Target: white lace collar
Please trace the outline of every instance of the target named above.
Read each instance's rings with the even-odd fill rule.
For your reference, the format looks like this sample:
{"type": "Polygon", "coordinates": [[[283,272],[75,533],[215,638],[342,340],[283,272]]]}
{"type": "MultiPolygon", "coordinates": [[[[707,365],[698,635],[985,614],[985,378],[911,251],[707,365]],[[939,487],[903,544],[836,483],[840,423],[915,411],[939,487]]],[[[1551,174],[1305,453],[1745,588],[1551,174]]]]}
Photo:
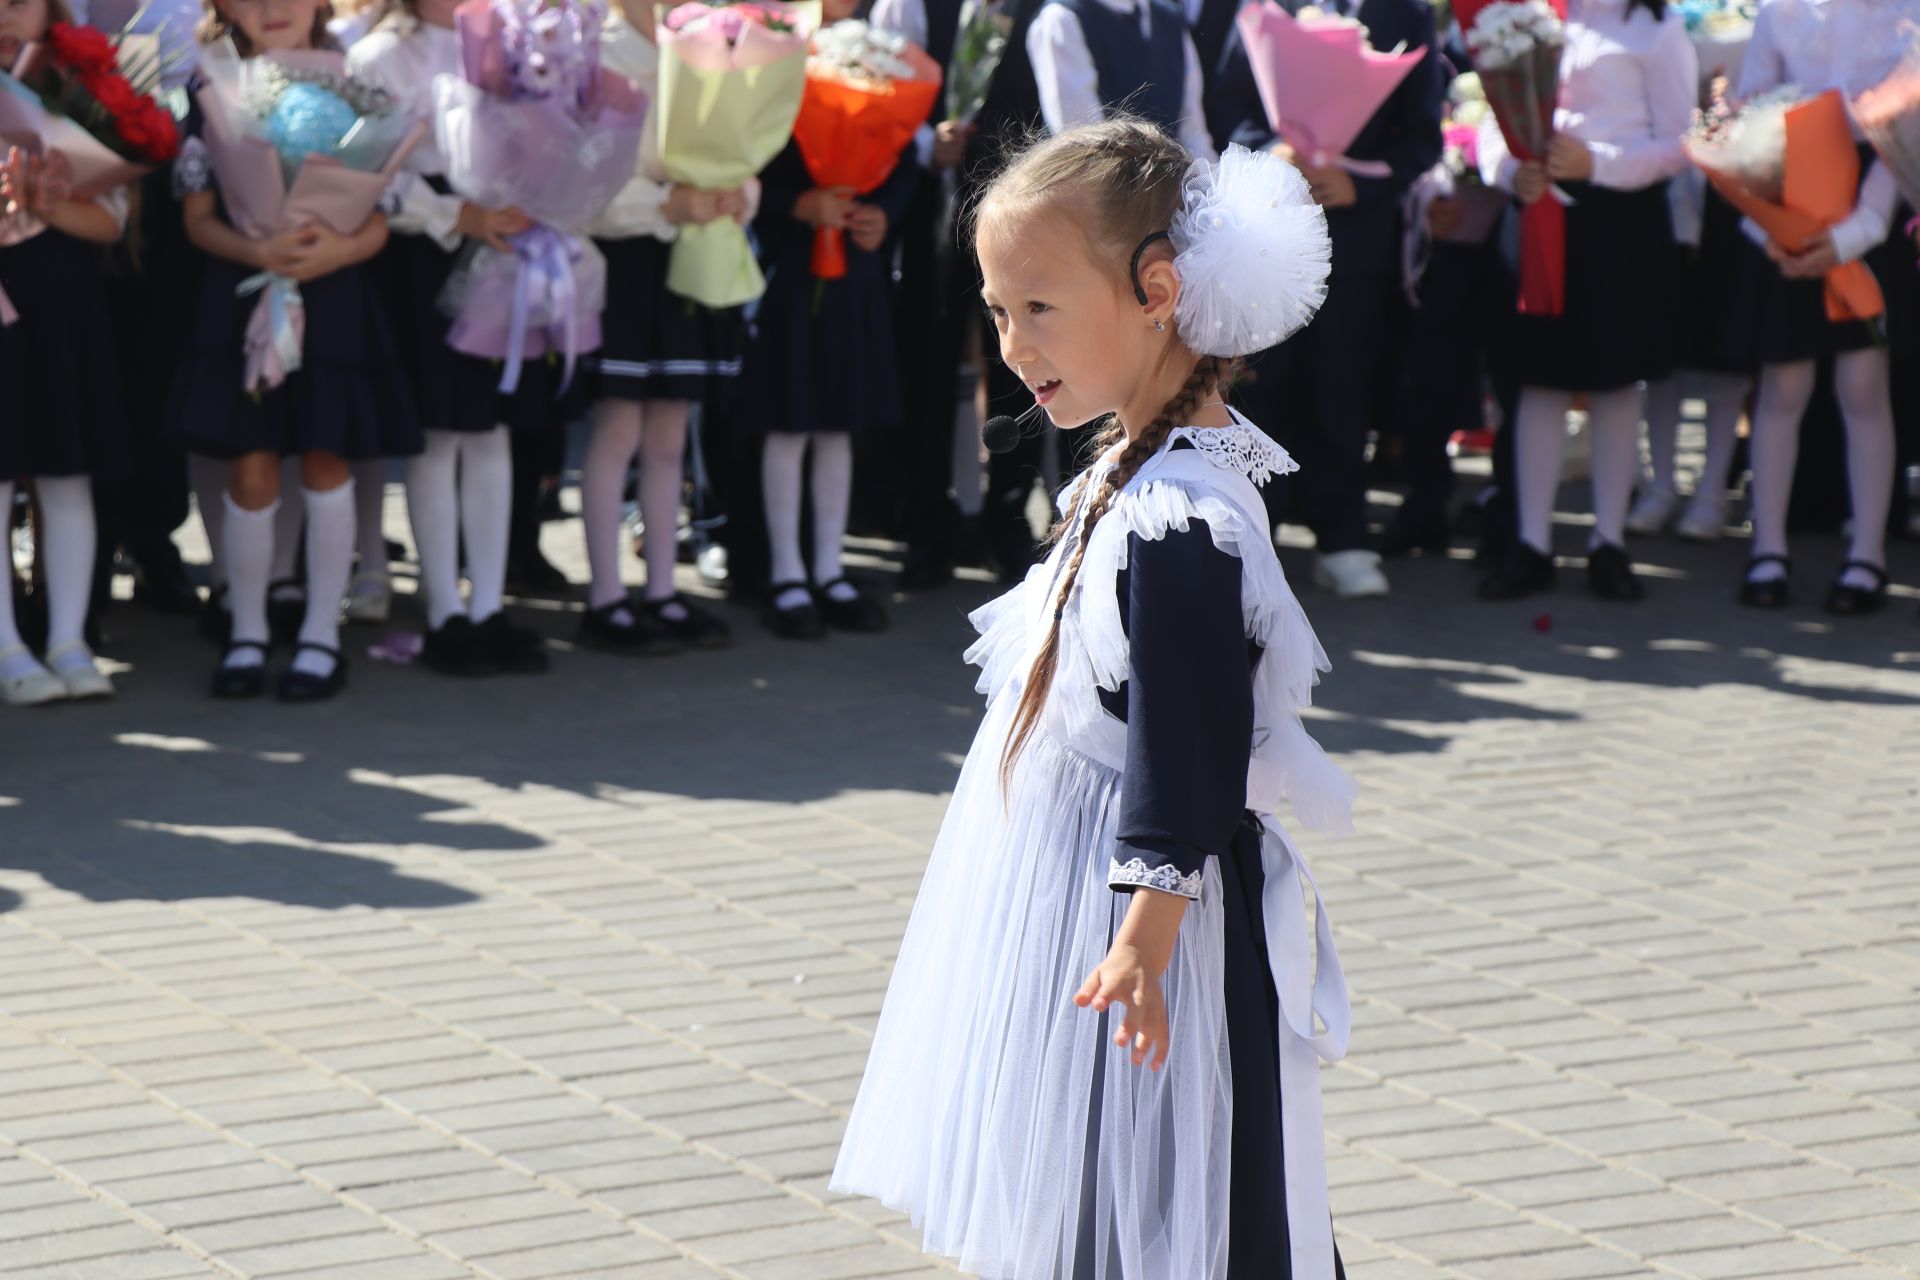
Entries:
{"type": "Polygon", "coordinates": [[[1243,474],[1256,485],[1263,485],[1276,476],[1289,474],[1300,469],[1289,453],[1235,410],[1230,410],[1234,419],[1233,424],[1225,427],[1180,427],[1169,433],[1169,448],[1174,440],[1186,439],[1213,464],[1243,474]]]}

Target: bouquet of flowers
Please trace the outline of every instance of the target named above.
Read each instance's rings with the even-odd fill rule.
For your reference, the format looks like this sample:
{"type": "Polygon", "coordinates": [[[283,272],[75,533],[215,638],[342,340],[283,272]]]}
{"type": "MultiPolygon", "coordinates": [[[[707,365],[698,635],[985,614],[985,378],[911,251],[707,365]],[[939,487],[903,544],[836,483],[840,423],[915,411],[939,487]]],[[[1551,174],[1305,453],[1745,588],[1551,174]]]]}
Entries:
{"type": "Polygon", "coordinates": [[[1908,30],[1909,43],[1901,60],[1883,81],[1861,94],[1852,105],[1853,116],[1862,133],[1898,183],[1909,205],[1920,209],[1920,37],[1920,32],[1908,30]]]}
{"type": "MultiPolygon", "coordinates": [[[[1486,3],[1461,1],[1456,4],[1482,91],[1512,155],[1523,161],[1543,161],[1552,135],[1560,81],[1559,63],[1566,40],[1560,0],[1492,0],[1486,3]]],[[[1566,250],[1566,219],[1563,194],[1556,191],[1528,206],[1522,217],[1520,312],[1527,315],[1558,316],[1565,310],[1566,250]]]]}
{"type": "MultiPolygon", "coordinates": [[[[672,9],[658,28],[659,103],[656,111],[661,165],[672,181],[708,189],[732,189],[746,183],[777,155],[791,136],[805,87],[807,42],[800,8],[774,0],[751,0],[736,4],[707,4],[695,0],[672,9]]],[[[736,307],[762,295],[766,284],[743,230],[731,217],[681,227],[671,250],[667,286],[673,292],[713,308],[736,307]]]]}
{"type": "Polygon", "coordinates": [[[565,364],[561,387],[569,386],[577,355],[598,349],[605,296],[605,263],[583,231],[599,217],[631,178],[646,120],[647,98],[634,84],[600,66],[599,44],[606,13],[602,0],[466,0],[454,11],[462,58],[462,74],[441,74],[434,82],[436,140],[445,157],[447,182],[461,197],[483,208],[519,208],[536,224],[512,238],[512,252],[474,244],[448,283],[440,304],[453,319],[447,342],[465,354],[504,361],[500,391],[517,391],[525,359],[560,354],[565,364]]]}
{"type": "MultiPolygon", "coordinates": [[[[941,87],[941,71],[924,52],[900,37],[878,31],[861,20],[847,19],[819,30],[806,69],[805,91],[793,135],[813,180],[822,187],[844,187],[864,195],[880,187],[894,171],[901,152],[930,112],[941,87]]],[[[810,263],[815,276],[823,280],[842,279],[848,271],[843,232],[838,228],[817,229],[810,263]]]]}
{"type": "Polygon", "coordinates": [[[52,23],[45,40],[25,46],[8,75],[0,72],[0,133],[8,143],[33,152],[59,152],[71,167],[73,198],[90,199],[134,180],[178,154],[180,137],[173,115],[157,103],[163,66],[153,38],[123,32],[111,37],[94,27],[52,23]]]}
{"type": "Polygon", "coordinates": [[[1354,20],[1304,9],[1296,17],[1272,0],[1256,0],[1240,10],[1236,20],[1270,126],[1316,168],[1334,163],[1357,175],[1381,177],[1391,172],[1384,163],[1351,160],[1343,153],[1426,53],[1378,52],[1369,46],[1366,28],[1354,20]]]}
{"type": "MultiPolygon", "coordinates": [[[[426,130],[384,94],[345,75],[342,55],[318,51],[290,51],[241,60],[229,39],[201,50],[201,83],[195,94],[205,118],[203,139],[229,215],[237,229],[253,239],[264,239],[316,221],[346,236],[362,229],[411,149],[426,130]]],[[[256,392],[278,385],[301,364],[304,318],[297,282],[264,271],[239,285],[241,294],[262,294],[247,328],[245,387],[256,392]]]]}
{"type": "Polygon", "coordinates": [[[994,76],[1003,58],[1012,27],[1012,17],[1004,5],[997,5],[988,0],[965,0],[951,66],[952,74],[947,85],[945,109],[947,120],[971,124],[984,104],[994,76]]]}
{"type": "MultiPolygon", "coordinates": [[[[1801,253],[1812,238],[1849,215],[1855,205],[1860,177],[1859,162],[1843,99],[1835,89],[1803,100],[1797,87],[1787,86],[1734,110],[1722,109],[1702,115],[1683,143],[1689,156],[1726,199],[1765,230],[1770,238],[1790,253],[1801,253]]],[[[1870,319],[1884,313],[1884,301],[1870,269],[1858,261],[1836,266],[1825,279],[1827,315],[1833,320],[1870,319]]]]}

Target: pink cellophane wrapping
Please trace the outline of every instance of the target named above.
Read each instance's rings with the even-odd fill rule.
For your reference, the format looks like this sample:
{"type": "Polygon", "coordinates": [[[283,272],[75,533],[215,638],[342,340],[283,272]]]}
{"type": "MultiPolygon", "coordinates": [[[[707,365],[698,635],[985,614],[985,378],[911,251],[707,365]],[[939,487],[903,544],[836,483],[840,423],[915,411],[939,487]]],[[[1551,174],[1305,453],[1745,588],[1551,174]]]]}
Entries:
{"type": "Polygon", "coordinates": [[[1424,48],[1408,53],[1384,53],[1371,49],[1362,30],[1350,24],[1321,24],[1297,19],[1271,0],[1256,0],[1240,11],[1237,23],[1270,127],[1316,166],[1340,163],[1356,172],[1367,172],[1366,162],[1347,161],[1345,151],[1426,53],[1424,48]]]}

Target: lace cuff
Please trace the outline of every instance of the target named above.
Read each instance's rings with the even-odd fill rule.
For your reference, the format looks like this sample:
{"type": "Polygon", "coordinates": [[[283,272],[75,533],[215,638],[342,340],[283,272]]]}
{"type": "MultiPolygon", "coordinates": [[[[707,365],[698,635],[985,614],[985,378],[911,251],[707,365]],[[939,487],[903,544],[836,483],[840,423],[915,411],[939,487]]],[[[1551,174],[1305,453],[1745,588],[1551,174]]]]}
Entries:
{"type": "Polygon", "coordinates": [[[1198,870],[1184,876],[1172,862],[1150,865],[1142,858],[1135,857],[1123,864],[1117,859],[1110,859],[1109,882],[1110,888],[1121,890],[1132,888],[1147,888],[1196,900],[1202,895],[1203,873],[1198,870]]]}
{"type": "Polygon", "coordinates": [[[211,190],[213,185],[212,171],[204,142],[199,137],[189,137],[183,141],[172,168],[172,193],[178,198],[211,190]]]}

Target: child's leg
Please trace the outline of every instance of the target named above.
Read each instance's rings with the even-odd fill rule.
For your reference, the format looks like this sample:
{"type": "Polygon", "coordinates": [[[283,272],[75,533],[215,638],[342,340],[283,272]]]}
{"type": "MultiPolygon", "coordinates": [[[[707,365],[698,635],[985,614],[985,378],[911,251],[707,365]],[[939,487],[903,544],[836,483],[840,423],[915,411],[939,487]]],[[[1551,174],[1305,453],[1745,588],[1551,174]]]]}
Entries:
{"type": "Polygon", "coordinates": [[[1650,381],[1645,384],[1644,409],[1647,448],[1652,491],[1667,495],[1677,492],[1675,465],[1681,409],[1681,384],[1678,375],[1650,381]]]}
{"type": "Polygon", "coordinates": [[[47,647],[49,655],[67,645],[80,645],[51,663],[56,671],[92,665],[82,640],[91,591],[97,539],[91,479],[85,476],[39,477],[35,483],[40,506],[42,540],[41,555],[49,597],[49,623],[47,647]]]}
{"type": "Polygon", "coordinates": [[[211,589],[216,592],[227,582],[223,556],[224,547],[223,528],[229,479],[227,461],[195,454],[189,456],[189,471],[195,506],[199,514],[209,547],[209,578],[211,589]]]}
{"type": "MultiPolygon", "coordinates": [[[[800,543],[800,525],[802,489],[802,465],[809,437],[798,433],[771,433],[764,442],[762,464],[762,484],[771,555],[771,582],[776,583],[805,583],[807,574],[800,543]]],[[[780,609],[798,608],[810,602],[804,586],[793,586],[779,593],[773,604],[780,609]]]]}
{"type": "Polygon", "coordinates": [[[640,445],[639,501],[645,531],[646,600],[667,601],[675,594],[674,573],[677,557],[677,526],[683,491],[689,403],[684,400],[656,400],[645,403],[640,445]]]}
{"type": "Polygon", "coordinates": [[[813,438],[811,469],[814,525],[814,578],[820,584],[834,584],[827,592],[829,598],[844,602],[856,599],[859,595],[852,585],[843,581],[842,549],[851,503],[853,457],[850,434],[845,432],[820,433],[813,438]]]}
{"type": "Polygon", "coordinates": [[[12,516],[15,487],[11,480],[0,478],[0,568],[6,571],[0,575],[0,656],[0,680],[21,680],[45,669],[26,649],[18,631],[14,611],[12,549],[12,516]]]}
{"type": "Polygon", "coordinates": [[[428,627],[438,632],[450,618],[465,612],[459,581],[459,517],[456,487],[461,435],[450,431],[429,430],[424,433],[424,450],[407,461],[406,484],[409,516],[419,560],[420,581],[428,627]]]}
{"type": "MultiPolygon", "coordinates": [[[[1590,470],[1595,528],[1590,545],[1624,546],[1626,517],[1638,471],[1638,431],[1641,413],[1641,395],[1637,386],[1588,396],[1588,426],[1591,448],[1590,470]]],[[[1669,449],[1667,477],[1671,481],[1671,453],[1669,449]]]]}
{"type": "MultiPolygon", "coordinates": [[[[306,511],[307,604],[299,635],[301,645],[311,645],[334,651],[339,649],[341,608],[350,580],[356,533],[355,487],[350,464],[336,455],[310,452],[300,459],[306,511]]],[[[291,669],[318,677],[331,676],[337,664],[335,657],[303,647],[291,663],[291,669]]]]}
{"type": "MultiPolygon", "coordinates": [[[[1888,353],[1884,348],[1872,348],[1840,355],[1835,364],[1835,392],[1845,425],[1849,484],[1853,520],[1848,558],[1884,568],[1886,527],[1891,502],[1895,463],[1895,434],[1891,408],[1888,353]]],[[[1863,569],[1849,568],[1840,576],[1843,584],[1871,591],[1879,581],[1863,569]]]]}
{"type": "Polygon", "coordinates": [[[1696,498],[1706,496],[1717,502],[1723,497],[1729,481],[1729,473],[1737,443],[1738,426],[1752,381],[1741,375],[1709,373],[1703,376],[1703,389],[1706,407],[1706,449],[1702,474],[1694,487],[1696,498]]]}
{"type": "Polygon", "coordinates": [[[1520,538],[1540,554],[1552,556],[1551,520],[1564,460],[1567,416],[1572,406],[1572,393],[1527,386],[1521,390],[1514,429],[1514,441],[1520,538]]]}
{"type": "MultiPolygon", "coordinates": [[[[1762,366],[1752,428],[1753,557],[1787,554],[1786,522],[1794,471],[1796,466],[1801,421],[1815,389],[1815,362],[1808,360],[1762,366]]],[[[1787,576],[1781,564],[1770,561],[1752,568],[1747,577],[1752,581],[1772,581],[1787,576]]]]}
{"type": "MultiPolygon", "coordinates": [[[[582,467],[580,490],[584,531],[590,571],[589,608],[599,609],[623,599],[626,591],[620,575],[620,535],[625,477],[641,441],[643,408],[637,401],[607,398],[594,407],[592,432],[582,467]]],[[[651,549],[653,528],[648,522],[648,544],[651,549]]]]}
{"type": "Polygon", "coordinates": [[[460,518],[471,590],[470,615],[477,624],[502,611],[513,499],[513,459],[511,433],[504,425],[487,432],[465,434],[460,445],[460,518]]]}
{"type": "MultiPolygon", "coordinates": [[[[233,461],[229,469],[229,492],[223,496],[222,551],[229,586],[228,599],[232,615],[231,641],[265,645],[268,641],[267,594],[275,553],[275,524],[280,505],[280,461],[274,454],[262,452],[245,455],[233,461]]],[[[255,667],[265,662],[261,648],[230,649],[222,664],[230,668],[255,667]]]]}

